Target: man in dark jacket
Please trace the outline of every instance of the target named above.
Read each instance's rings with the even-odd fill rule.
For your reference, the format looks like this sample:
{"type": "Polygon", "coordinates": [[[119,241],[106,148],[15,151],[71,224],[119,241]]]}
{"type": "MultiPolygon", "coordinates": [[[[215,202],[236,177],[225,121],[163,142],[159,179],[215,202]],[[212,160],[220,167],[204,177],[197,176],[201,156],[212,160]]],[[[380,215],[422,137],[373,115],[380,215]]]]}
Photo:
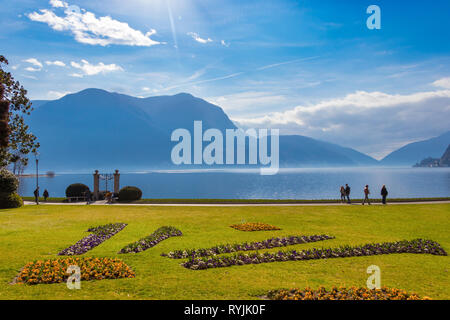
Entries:
{"type": "Polygon", "coordinates": [[[387,189],[386,189],[385,185],[383,185],[381,190],[382,202],[384,204],[386,204],[386,200],[388,193],[387,189]]]}
{"type": "Polygon", "coordinates": [[[37,205],[39,202],[38,203],[39,199],[38,200],[39,196],[39,187],[38,187],[34,190],[33,194],[34,192],[35,201],[37,205]]]}
{"type": "Polygon", "coordinates": [[[347,203],[350,204],[351,202],[350,197],[350,193],[351,189],[347,183],[346,185],[345,192],[347,199],[347,203]]]}
{"type": "Polygon", "coordinates": [[[44,201],[47,201],[48,196],[49,198],[49,193],[47,189],[45,189],[43,193],[44,201]]]}

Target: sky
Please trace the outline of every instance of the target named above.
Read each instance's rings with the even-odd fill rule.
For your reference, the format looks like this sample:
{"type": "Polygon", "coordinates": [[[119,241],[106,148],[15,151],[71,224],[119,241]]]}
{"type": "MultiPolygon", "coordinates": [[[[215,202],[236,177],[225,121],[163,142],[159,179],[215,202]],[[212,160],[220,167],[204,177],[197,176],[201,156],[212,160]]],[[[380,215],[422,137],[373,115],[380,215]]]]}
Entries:
{"type": "Polygon", "coordinates": [[[16,0],[3,3],[0,8],[0,51],[10,62],[8,68],[27,90],[30,99],[54,99],[88,88],[98,88],[139,97],[173,94],[187,92],[220,106],[237,125],[243,128],[279,128],[281,134],[300,134],[350,147],[379,159],[394,150],[408,143],[433,137],[450,130],[450,0],[425,1],[299,0],[122,0],[97,1],[77,0],[16,0]],[[381,29],[368,29],[366,21],[372,15],[366,11],[371,4],[380,7],[381,29]]]}

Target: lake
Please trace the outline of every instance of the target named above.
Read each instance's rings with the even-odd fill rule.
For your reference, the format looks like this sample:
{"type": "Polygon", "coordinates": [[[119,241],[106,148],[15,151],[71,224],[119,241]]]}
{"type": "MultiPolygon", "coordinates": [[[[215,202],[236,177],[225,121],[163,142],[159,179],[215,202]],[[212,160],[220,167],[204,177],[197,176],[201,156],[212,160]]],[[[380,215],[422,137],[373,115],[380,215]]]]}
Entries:
{"type": "MultiPolygon", "coordinates": [[[[300,169],[281,169],[277,175],[265,176],[259,174],[259,170],[227,170],[153,171],[141,173],[122,173],[120,179],[120,186],[132,185],[139,187],[143,192],[143,198],[177,198],[232,199],[335,199],[340,197],[339,189],[341,185],[349,184],[352,188],[351,197],[356,198],[362,198],[364,185],[369,184],[373,198],[379,198],[381,186],[385,183],[389,192],[389,197],[396,198],[423,197],[450,197],[450,168],[302,168],[300,169]]],[[[39,177],[39,182],[41,194],[45,188],[49,191],[51,197],[64,197],[66,188],[69,184],[79,182],[88,185],[92,191],[93,181],[92,174],[57,174],[53,178],[47,177],[39,177]]],[[[23,196],[32,196],[36,185],[36,178],[21,178],[19,193],[23,196]]],[[[105,181],[101,181],[100,189],[105,191],[105,181]]],[[[113,183],[109,180],[107,189],[111,190],[113,183]]]]}

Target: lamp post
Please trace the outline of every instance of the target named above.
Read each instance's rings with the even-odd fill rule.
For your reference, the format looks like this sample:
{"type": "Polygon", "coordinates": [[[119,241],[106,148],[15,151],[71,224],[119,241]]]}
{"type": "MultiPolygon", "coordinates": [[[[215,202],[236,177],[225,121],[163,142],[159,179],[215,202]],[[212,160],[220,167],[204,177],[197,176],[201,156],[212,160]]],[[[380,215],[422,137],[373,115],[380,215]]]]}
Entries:
{"type": "Polygon", "coordinates": [[[38,179],[39,175],[38,171],[39,153],[36,152],[35,154],[36,168],[36,200],[36,204],[39,205],[39,184],[38,179]]]}

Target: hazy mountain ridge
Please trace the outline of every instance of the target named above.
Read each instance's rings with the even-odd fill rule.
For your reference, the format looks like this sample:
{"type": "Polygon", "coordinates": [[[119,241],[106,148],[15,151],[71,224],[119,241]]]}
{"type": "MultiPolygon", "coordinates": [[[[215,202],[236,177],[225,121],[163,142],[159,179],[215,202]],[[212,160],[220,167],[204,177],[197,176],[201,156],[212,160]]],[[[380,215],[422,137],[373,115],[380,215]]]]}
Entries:
{"type": "Polygon", "coordinates": [[[442,135],[429,139],[408,144],[394,151],[381,160],[380,163],[383,165],[404,165],[411,166],[417,163],[420,163],[423,159],[430,158],[441,158],[450,143],[450,130],[442,135]]]}
{"type": "MultiPolygon", "coordinates": [[[[221,108],[189,94],[183,93],[171,96],[161,96],[145,98],[138,98],[97,89],[87,89],[77,93],[64,96],[60,99],[46,102],[40,100],[30,119],[31,130],[37,135],[41,144],[41,164],[43,169],[53,170],[76,171],[99,169],[141,170],[175,168],[171,161],[171,150],[176,143],[170,141],[170,134],[174,129],[185,128],[193,133],[193,121],[202,119],[203,129],[216,128],[223,132],[227,129],[236,129],[235,125],[221,108]]],[[[353,149],[299,135],[280,136],[280,167],[355,166],[364,166],[377,165],[378,161],[353,149]]]]}

